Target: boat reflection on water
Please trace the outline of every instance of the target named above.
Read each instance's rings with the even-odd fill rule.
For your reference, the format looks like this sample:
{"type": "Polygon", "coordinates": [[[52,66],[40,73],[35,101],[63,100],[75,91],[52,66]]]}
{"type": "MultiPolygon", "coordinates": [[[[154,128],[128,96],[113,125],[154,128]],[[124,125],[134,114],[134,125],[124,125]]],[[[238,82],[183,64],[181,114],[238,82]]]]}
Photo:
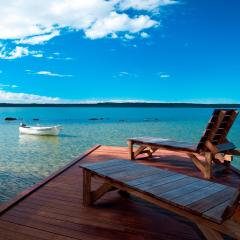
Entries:
{"type": "Polygon", "coordinates": [[[33,145],[34,143],[38,143],[43,142],[41,143],[58,144],[59,142],[59,138],[58,138],[54,136],[49,136],[33,135],[23,134],[19,134],[19,144],[25,144],[23,145],[28,144],[33,145]]]}

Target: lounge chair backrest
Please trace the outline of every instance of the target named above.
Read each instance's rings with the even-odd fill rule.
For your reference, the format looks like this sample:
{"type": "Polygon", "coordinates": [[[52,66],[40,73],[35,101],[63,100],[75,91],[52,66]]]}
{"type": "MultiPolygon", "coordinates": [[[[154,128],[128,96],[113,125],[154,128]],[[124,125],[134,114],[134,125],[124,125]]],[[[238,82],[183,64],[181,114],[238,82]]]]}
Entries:
{"type": "Polygon", "coordinates": [[[211,118],[207,125],[206,129],[201,138],[198,144],[197,149],[198,152],[206,151],[207,149],[205,145],[206,141],[209,141],[214,145],[225,143],[227,142],[227,135],[236,118],[238,114],[238,111],[234,109],[215,109],[211,118]]]}

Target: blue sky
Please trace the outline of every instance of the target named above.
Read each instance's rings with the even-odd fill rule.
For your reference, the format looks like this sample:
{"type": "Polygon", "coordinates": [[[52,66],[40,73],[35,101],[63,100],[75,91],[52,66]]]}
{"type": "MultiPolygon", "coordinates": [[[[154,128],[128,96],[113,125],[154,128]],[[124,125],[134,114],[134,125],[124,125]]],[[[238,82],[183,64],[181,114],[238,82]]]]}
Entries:
{"type": "Polygon", "coordinates": [[[107,101],[146,101],[169,102],[240,103],[240,16],[239,12],[240,4],[238,0],[201,1],[189,0],[180,1],[166,0],[90,0],[86,1],[74,0],[39,0],[37,3],[31,0],[7,1],[0,0],[1,7],[0,12],[1,17],[0,30],[0,102],[84,102],[107,101]]]}

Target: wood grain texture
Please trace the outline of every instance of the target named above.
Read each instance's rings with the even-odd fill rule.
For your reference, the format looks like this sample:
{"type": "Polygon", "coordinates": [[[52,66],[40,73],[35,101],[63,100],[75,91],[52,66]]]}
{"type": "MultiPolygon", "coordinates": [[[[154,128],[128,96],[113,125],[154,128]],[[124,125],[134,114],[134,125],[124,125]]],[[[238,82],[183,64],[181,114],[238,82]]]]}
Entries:
{"type": "MultiPolygon", "coordinates": [[[[103,239],[130,239],[137,240],[168,239],[172,240],[181,239],[197,240],[204,239],[198,228],[184,217],[179,216],[147,202],[132,196],[129,199],[121,197],[116,191],[110,192],[99,199],[96,205],[92,207],[83,207],[82,185],[83,183],[82,172],[79,168],[79,163],[97,163],[104,160],[128,158],[128,149],[124,147],[120,147],[100,146],[82,159],[61,170],[55,177],[51,177],[32,188],[37,188],[32,192],[26,191],[21,194],[21,199],[17,198],[17,202],[11,201],[7,209],[0,214],[0,239],[7,240],[50,240],[103,239]]],[[[201,177],[189,160],[186,155],[176,153],[174,156],[167,151],[158,151],[153,155],[154,161],[145,160],[135,161],[144,165],[149,165],[197,177],[201,177]],[[161,155],[161,160],[158,161],[157,155],[161,155]]],[[[214,172],[215,179],[213,181],[237,187],[239,183],[239,176],[232,171],[228,174],[222,173],[216,168],[214,172]]],[[[171,187],[189,183],[183,178],[174,182],[165,183],[162,187],[162,191],[171,190],[171,187]]],[[[92,187],[97,190],[101,183],[93,178],[92,187]]],[[[229,222],[221,228],[229,230],[229,222]]],[[[152,190],[156,190],[153,185],[152,190]]]]}

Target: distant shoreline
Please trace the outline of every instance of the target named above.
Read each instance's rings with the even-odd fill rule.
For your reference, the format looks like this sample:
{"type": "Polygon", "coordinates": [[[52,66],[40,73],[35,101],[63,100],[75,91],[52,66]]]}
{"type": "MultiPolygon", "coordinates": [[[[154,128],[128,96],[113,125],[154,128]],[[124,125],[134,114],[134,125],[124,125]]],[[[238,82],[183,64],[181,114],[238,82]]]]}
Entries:
{"type": "Polygon", "coordinates": [[[138,103],[140,102],[132,103],[114,103],[104,102],[102,103],[88,103],[68,104],[18,104],[4,103],[0,103],[0,107],[125,107],[134,108],[134,107],[138,108],[142,107],[147,108],[240,108],[240,104],[208,104],[188,103],[138,103]]]}

